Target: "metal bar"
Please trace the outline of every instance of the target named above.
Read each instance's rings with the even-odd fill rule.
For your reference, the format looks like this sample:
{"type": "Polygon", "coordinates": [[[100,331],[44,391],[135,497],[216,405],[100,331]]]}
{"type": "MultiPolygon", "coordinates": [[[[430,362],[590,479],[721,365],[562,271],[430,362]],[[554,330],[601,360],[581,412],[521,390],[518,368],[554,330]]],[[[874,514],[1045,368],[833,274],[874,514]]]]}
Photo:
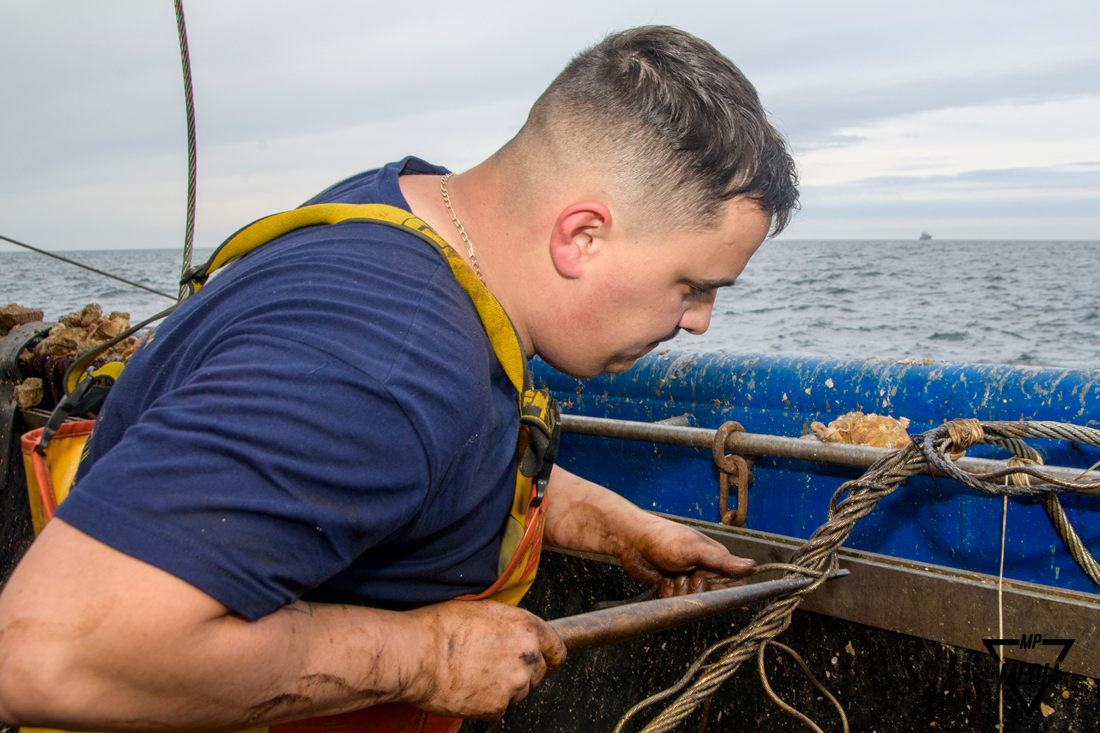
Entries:
{"type": "MultiPolygon", "coordinates": [[[[568,652],[572,653],[625,641],[714,616],[727,611],[805,588],[815,582],[816,577],[789,577],[685,596],[645,601],[552,620],[548,622],[561,638],[568,652]]],[[[840,570],[833,578],[849,575],[849,570],[840,570]]]]}
{"type": "MultiPolygon", "coordinates": [[[[875,447],[832,443],[773,435],[733,432],[726,439],[726,452],[752,456],[762,456],[829,463],[862,467],[867,467],[894,451],[875,447]]],[[[717,430],[564,414],[561,419],[562,431],[601,437],[623,439],[710,449],[717,430]]],[[[1081,480],[1092,482],[1100,481],[1100,472],[1085,472],[1077,468],[1044,465],[1040,469],[1056,478],[1067,481],[1081,480]]],[[[964,457],[955,463],[960,469],[972,473],[985,473],[1002,470],[1006,467],[1006,461],[964,457]]],[[[927,469],[923,472],[940,476],[945,475],[938,471],[927,469]]]]}

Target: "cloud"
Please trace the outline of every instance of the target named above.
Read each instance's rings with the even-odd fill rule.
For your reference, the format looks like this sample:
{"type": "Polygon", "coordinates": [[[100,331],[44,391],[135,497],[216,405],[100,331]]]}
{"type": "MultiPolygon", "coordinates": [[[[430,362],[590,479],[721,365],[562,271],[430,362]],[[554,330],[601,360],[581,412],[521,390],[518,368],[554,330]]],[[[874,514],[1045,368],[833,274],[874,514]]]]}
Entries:
{"type": "Polygon", "coordinates": [[[1088,216],[1031,209],[1028,216],[1017,207],[1003,207],[997,210],[981,210],[971,207],[953,214],[939,207],[919,210],[914,207],[898,206],[894,207],[857,205],[850,207],[824,207],[816,210],[809,216],[800,218],[781,236],[782,240],[808,240],[831,241],[869,240],[885,242],[900,241],[916,241],[921,232],[930,232],[936,240],[997,241],[1017,240],[1030,241],[1100,241],[1100,216],[1088,216]]]}
{"type": "Polygon", "coordinates": [[[833,186],[807,186],[803,188],[803,208],[784,239],[913,239],[921,230],[928,230],[941,239],[1025,239],[1030,240],[1073,239],[1100,240],[1100,165],[1095,163],[1073,164],[1062,166],[967,171],[949,175],[875,177],[833,186]]]}
{"type": "MultiPolygon", "coordinates": [[[[463,171],[489,156],[521,126],[533,99],[400,115],[365,124],[269,139],[261,138],[203,146],[200,162],[196,246],[213,247],[246,223],[276,211],[292,208],[343,178],[412,154],[463,171]],[[439,115],[445,115],[449,125],[440,130],[439,115]]],[[[105,162],[91,170],[60,177],[37,178],[38,187],[0,189],[0,220],[7,221],[8,235],[36,244],[24,231],[46,232],[40,246],[49,249],[96,248],[151,248],[176,246],[184,223],[185,159],[174,153],[153,153],[105,162]],[[40,215],[46,195],[52,203],[51,217],[43,222],[40,215]]]]}
{"type": "Polygon", "coordinates": [[[1028,103],[1005,103],[950,108],[887,118],[866,125],[839,129],[830,143],[798,156],[803,176],[802,209],[786,238],[879,236],[908,238],[907,232],[936,227],[949,237],[1100,239],[1100,145],[1094,121],[1100,113],[1100,95],[1028,103]]]}
{"type": "Polygon", "coordinates": [[[213,146],[208,154],[207,174],[199,190],[203,241],[215,244],[242,224],[277,210],[292,208],[334,183],[360,171],[376,167],[411,154],[455,170],[470,168],[488,157],[522,125],[533,99],[473,105],[428,112],[415,112],[348,127],[268,140],[250,140],[213,146]],[[440,127],[439,118],[446,118],[447,126],[440,127]]]}
{"type": "Polygon", "coordinates": [[[1049,100],[1033,103],[1003,103],[948,108],[881,119],[865,125],[839,128],[830,143],[799,155],[804,182],[809,186],[835,185],[884,176],[920,176],[957,174],[972,170],[1050,167],[1075,163],[1100,157],[1100,138],[1095,120],[1100,116],[1100,96],[1082,96],[1077,98],[1049,100]]]}
{"type": "Polygon", "coordinates": [[[999,69],[981,73],[973,69],[937,77],[928,70],[918,76],[910,77],[900,73],[890,79],[869,81],[840,77],[818,86],[809,83],[771,93],[765,100],[774,117],[781,123],[796,150],[805,151],[831,146],[843,141],[853,130],[892,118],[940,110],[979,107],[1024,105],[1096,94],[1098,90],[1096,79],[1100,78],[1100,57],[1034,66],[1024,70],[999,69]]]}
{"type": "Polygon", "coordinates": [[[861,202],[902,199],[912,201],[933,202],[962,201],[967,202],[994,197],[999,200],[1059,198],[1074,197],[1082,201],[1090,198],[1100,202],[1100,163],[1091,162],[1039,168],[1017,168],[968,171],[951,175],[913,176],[887,176],[865,179],[842,186],[828,187],[805,187],[818,201],[835,203],[847,199],[858,198],[861,202]]]}
{"type": "MultiPolygon", "coordinates": [[[[818,237],[814,222],[839,222],[843,211],[854,231],[872,231],[895,215],[959,201],[1008,196],[1008,178],[981,178],[981,172],[1016,170],[1011,195],[1088,209],[1079,196],[1096,188],[1082,177],[1055,184],[1056,172],[1099,157],[1096,128],[1100,49],[1095,42],[1100,3],[1054,0],[1043,5],[1017,0],[963,3],[939,0],[904,6],[860,0],[774,2],[625,0],[536,4],[495,1],[458,5],[440,0],[397,4],[318,0],[307,7],[293,0],[186,0],[198,115],[201,236],[214,240],[249,218],[288,206],[355,170],[412,152],[461,169],[496,148],[520,126],[523,111],[574,53],[611,30],[649,23],[675,24],[710,41],[745,71],[799,155],[805,183],[805,208],[792,231],[818,237]]],[[[116,0],[106,5],[55,0],[10,0],[0,6],[0,208],[0,231],[49,247],[83,247],[87,241],[170,247],[180,238],[186,167],[180,68],[171,4],[116,0]]],[[[1051,224],[1058,236],[1099,236],[1063,218],[1051,224]]]]}

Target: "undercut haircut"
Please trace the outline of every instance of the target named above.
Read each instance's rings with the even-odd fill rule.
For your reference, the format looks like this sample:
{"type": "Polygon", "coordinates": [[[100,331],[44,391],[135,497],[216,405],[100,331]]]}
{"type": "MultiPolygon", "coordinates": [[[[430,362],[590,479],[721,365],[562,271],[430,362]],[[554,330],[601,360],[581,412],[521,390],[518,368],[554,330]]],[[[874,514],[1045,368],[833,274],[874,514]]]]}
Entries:
{"type": "Polygon", "coordinates": [[[536,101],[527,124],[609,168],[615,184],[626,193],[629,206],[644,207],[648,215],[678,227],[707,228],[717,224],[725,202],[740,195],[753,200],[772,217],[772,237],[783,230],[798,207],[797,172],[784,139],[769,122],[753,86],[732,62],[703,40],[670,26],[647,26],[616,33],[577,55],[536,101]]]}

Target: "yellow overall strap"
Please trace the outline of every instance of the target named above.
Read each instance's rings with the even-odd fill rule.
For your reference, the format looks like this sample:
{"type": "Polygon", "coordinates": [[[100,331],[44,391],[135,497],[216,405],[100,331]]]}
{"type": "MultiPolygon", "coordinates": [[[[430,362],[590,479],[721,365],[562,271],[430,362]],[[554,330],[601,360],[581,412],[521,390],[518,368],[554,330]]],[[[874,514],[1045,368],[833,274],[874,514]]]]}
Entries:
{"type": "Polygon", "coordinates": [[[222,244],[205,263],[188,272],[181,284],[189,285],[193,293],[199,290],[213,272],[258,247],[286,233],[307,226],[357,221],[389,226],[407,231],[432,245],[447,261],[455,277],[473,301],[497,356],[512,384],[521,396],[530,382],[525,355],[510,320],[499,303],[455,250],[451,247],[423,221],[409,212],[392,206],[380,204],[334,204],[312,205],[265,217],[241,229],[222,244]]]}
{"type": "MultiPolygon", "coordinates": [[[[460,255],[424,222],[403,209],[381,204],[319,204],[269,216],[248,225],[227,239],[206,262],[190,270],[182,281],[194,294],[214,272],[266,243],[302,227],[355,221],[393,227],[411,234],[431,245],[445,259],[457,281],[469,295],[492,345],[495,354],[516,391],[521,427],[515,493],[503,534],[497,581],[487,591],[468,598],[488,597],[515,605],[533,582],[538,563],[545,509],[545,492],[560,433],[557,405],[545,390],[534,390],[520,339],[505,311],[460,255]]],[[[80,355],[66,376],[68,393],[58,408],[33,449],[44,459],[53,436],[67,413],[79,414],[93,408],[83,402],[91,400],[90,389],[107,390],[103,387],[92,387],[92,380],[83,381],[85,370],[99,351],[80,355]]],[[[121,362],[112,362],[92,375],[116,378],[123,367],[121,362]]],[[[75,468],[54,485],[58,502],[65,496],[75,468]]],[[[134,327],[139,328],[172,311],[168,310],[134,327]]]]}

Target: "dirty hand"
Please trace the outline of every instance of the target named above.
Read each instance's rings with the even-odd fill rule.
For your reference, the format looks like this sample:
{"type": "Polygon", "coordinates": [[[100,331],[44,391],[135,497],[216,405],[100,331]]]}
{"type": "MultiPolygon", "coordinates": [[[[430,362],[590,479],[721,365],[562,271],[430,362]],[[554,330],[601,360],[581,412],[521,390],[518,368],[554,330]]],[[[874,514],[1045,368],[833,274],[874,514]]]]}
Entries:
{"type": "Polygon", "coordinates": [[[756,565],[753,560],[736,557],[720,544],[694,529],[651,515],[647,515],[629,531],[623,533],[624,550],[619,554],[623,567],[634,579],[651,584],[660,584],[660,597],[677,596],[740,584],[741,581],[727,581],[726,578],[737,578],[748,573],[756,565]]]}
{"type": "Polygon", "coordinates": [[[428,606],[409,612],[421,630],[422,647],[420,668],[411,685],[409,701],[430,712],[445,716],[490,720],[500,719],[509,706],[521,700],[547,676],[553,674],[565,660],[566,652],[561,640],[548,624],[530,613],[495,601],[452,601],[428,606]]]}
{"type": "Polygon", "coordinates": [[[551,478],[544,540],[548,546],[618,556],[626,572],[642,582],[661,585],[661,596],[667,597],[734,585],[741,582],[721,580],[746,575],[755,565],[754,561],[734,557],[721,545],[693,529],[648,513],[615,493],[555,465],[551,478]]]}

